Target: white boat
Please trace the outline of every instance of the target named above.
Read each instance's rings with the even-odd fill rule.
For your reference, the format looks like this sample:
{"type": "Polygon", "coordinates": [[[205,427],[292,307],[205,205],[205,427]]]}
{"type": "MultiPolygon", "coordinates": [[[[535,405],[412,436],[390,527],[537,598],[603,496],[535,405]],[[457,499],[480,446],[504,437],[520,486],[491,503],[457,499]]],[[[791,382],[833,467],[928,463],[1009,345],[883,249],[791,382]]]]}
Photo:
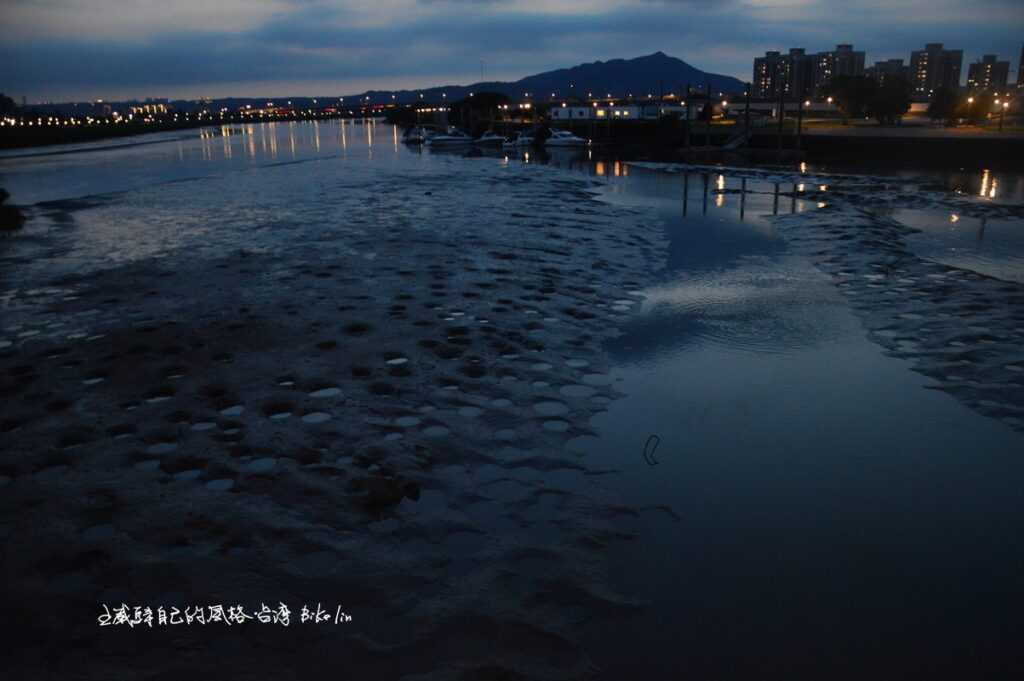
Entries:
{"type": "Polygon", "coordinates": [[[564,146],[586,146],[589,142],[585,139],[577,136],[566,130],[553,130],[550,137],[545,142],[545,146],[553,147],[564,146]]]}
{"type": "Polygon", "coordinates": [[[427,146],[434,147],[471,145],[474,141],[472,137],[455,128],[451,127],[444,133],[437,134],[430,137],[423,143],[427,146]]]}
{"type": "Polygon", "coordinates": [[[513,147],[525,147],[532,146],[534,142],[533,136],[524,132],[519,132],[514,139],[505,142],[501,145],[506,148],[513,147]]]}
{"type": "Polygon", "coordinates": [[[487,146],[492,145],[501,146],[506,142],[506,138],[502,135],[497,134],[492,131],[488,131],[475,140],[474,144],[481,146],[487,146]]]}

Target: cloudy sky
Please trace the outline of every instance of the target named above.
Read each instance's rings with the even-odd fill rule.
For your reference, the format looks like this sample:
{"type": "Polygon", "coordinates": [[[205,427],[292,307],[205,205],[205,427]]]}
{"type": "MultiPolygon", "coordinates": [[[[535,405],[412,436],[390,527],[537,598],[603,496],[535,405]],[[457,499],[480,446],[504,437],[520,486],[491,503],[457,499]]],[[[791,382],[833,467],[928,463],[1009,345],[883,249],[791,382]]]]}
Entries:
{"type": "Polygon", "coordinates": [[[1013,78],[1024,39],[1024,3],[1019,0],[551,0],[101,0],[0,0],[0,91],[31,102],[135,97],[266,96],[350,94],[371,88],[419,87],[472,82],[481,78],[511,80],[540,71],[601,59],[638,56],[661,50],[705,70],[751,79],[752,57],[767,50],[801,46],[816,52],[846,41],[867,52],[867,62],[902,56],[926,42],[942,42],[965,50],[965,64],[991,51],[1010,61],[1013,78]]]}

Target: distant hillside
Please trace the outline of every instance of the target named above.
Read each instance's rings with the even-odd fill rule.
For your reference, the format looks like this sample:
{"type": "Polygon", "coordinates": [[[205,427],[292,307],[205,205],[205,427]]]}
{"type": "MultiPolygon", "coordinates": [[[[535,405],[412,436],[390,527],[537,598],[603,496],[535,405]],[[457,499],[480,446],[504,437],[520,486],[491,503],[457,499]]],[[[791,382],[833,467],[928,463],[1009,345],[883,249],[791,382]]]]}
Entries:
{"type": "Polygon", "coordinates": [[[557,97],[579,96],[585,98],[591,91],[596,96],[622,97],[631,94],[638,96],[663,92],[678,92],[688,84],[701,89],[709,82],[713,92],[734,93],[743,91],[745,85],[739,80],[730,76],[704,72],[677,58],[659,52],[631,59],[616,59],[590,63],[529,76],[514,82],[482,82],[464,86],[442,86],[413,91],[369,91],[356,96],[364,98],[369,96],[371,102],[389,101],[393,94],[398,102],[414,102],[422,92],[426,100],[439,101],[443,92],[448,101],[456,101],[475,91],[500,92],[517,99],[529,92],[531,97],[545,99],[555,92],[557,97]]]}
{"type": "MultiPolygon", "coordinates": [[[[537,100],[548,100],[553,92],[557,98],[579,97],[586,98],[591,91],[595,97],[634,95],[640,97],[651,94],[679,92],[688,84],[701,91],[709,82],[713,92],[736,93],[744,91],[744,84],[736,78],[704,72],[679,59],[657,52],[650,55],[635,58],[600,61],[528,76],[515,82],[480,82],[462,86],[451,85],[401,91],[379,90],[344,96],[345,105],[426,102],[455,102],[474,92],[500,92],[516,100],[523,98],[525,93],[537,100]]],[[[338,101],[336,95],[306,96],[284,93],[279,97],[263,98],[241,97],[218,98],[200,103],[195,100],[176,100],[169,102],[177,111],[193,111],[201,108],[218,109],[224,107],[232,110],[248,105],[259,107],[270,101],[299,108],[313,108],[338,101]]],[[[34,105],[29,110],[70,115],[103,114],[93,102],[34,105]]],[[[102,108],[123,109],[137,101],[107,102],[102,108]]]]}

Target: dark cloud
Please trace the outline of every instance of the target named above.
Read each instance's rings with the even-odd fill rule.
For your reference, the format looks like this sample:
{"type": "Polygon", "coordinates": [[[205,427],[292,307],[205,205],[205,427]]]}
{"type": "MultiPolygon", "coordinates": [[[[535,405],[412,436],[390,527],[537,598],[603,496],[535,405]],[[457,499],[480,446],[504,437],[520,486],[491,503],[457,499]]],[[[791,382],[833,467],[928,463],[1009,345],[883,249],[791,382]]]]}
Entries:
{"type": "MultiPolygon", "coordinates": [[[[739,14],[739,2],[711,3],[700,0],[650,0],[622,8],[584,13],[547,14],[516,9],[511,2],[486,2],[471,11],[411,12],[408,17],[397,16],[384,27],[353,27],[346,9],[301,1],[255,28],[236,32],[167,33],[143,40],[42,40],[0,43],[0,90],[60,96],[68,92],[139,89],[139,95],[227,83],[294,82],[290,95],[304,93],[303,82],[334,82],[344,92],[346,84],[431,78],[421,85],[443,84],[444,74],[477,74],[481,58],[487,62],[487,77],[521,75],[593,60],[635,56],[661,49],[701,68],[749,79],[752,58],[765,50],[800,46],[823,51],[839,42],[851,42],[868,51],[868,61],[902,56],[926,42],[939,41],[965,49],[968,59],[993,51],[1015,62],[1020,52],[1020,21],[991,22],[992,12],[1006,11],[1012,20],[1023,14],[999,1],[973,4],[955,24],[943,17],[911,16],[903,23],[873,23],[869,15],[850,21],[836,3],[836,23],[823,26],[819,13],[802,14],[791,6],[779,20],[763,7],[755,14],[739,14]]],[[[473,0],[428,0],[432,6],[473,0]]]]}

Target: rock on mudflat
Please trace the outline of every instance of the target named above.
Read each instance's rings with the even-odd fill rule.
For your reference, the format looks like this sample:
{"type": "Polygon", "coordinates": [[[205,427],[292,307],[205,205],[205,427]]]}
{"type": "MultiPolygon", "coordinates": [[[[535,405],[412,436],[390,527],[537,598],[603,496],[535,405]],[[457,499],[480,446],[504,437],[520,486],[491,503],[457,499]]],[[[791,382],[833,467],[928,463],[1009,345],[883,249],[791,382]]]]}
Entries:
{"type": "Polygon", "coordinates": [[[341,395],[342,393],[341,389],[337,387],[327,387],[311,392],[309,397],[320,398],[333,397],[341,395]]]}
{"type": "Polygon", "coordinates": [[[272,472],[277,467],[277,459],[269,457],[265,457],[254,460],[245,465],[244,469],[247,473],[256,474],[263,474],[272,472]]]}
{"type": "Polygon", "coordinates": [[[221,479],[211,480],[206,483],[206,488],[212,491],[228,491],[234,487],[234,480],[225,478],[221,479]]]}
{"type": "Polygon", "coordinates": [[[369,508],[383,508],[396,505],[404,499],[419,500],[420,490],[418,483],[397,478],[375,475],[354,479],[349,487],[354,491],[360,493],[362,503],[369,508]]]}
{"type": "MultiPolygon", "coordinates": [[[[18,207],[10,205],[0,205],[0,231],[12,231],[22,228],[26,218],[22,212],[18,207]]],[[[9,195],[5,190],[0,189],[0,204],[4,204],[9,195]]]]}

